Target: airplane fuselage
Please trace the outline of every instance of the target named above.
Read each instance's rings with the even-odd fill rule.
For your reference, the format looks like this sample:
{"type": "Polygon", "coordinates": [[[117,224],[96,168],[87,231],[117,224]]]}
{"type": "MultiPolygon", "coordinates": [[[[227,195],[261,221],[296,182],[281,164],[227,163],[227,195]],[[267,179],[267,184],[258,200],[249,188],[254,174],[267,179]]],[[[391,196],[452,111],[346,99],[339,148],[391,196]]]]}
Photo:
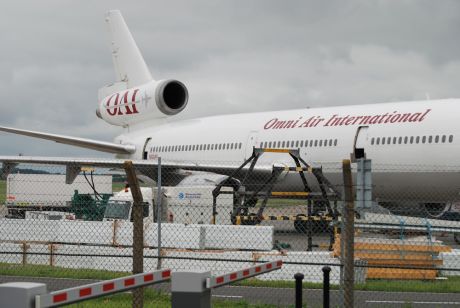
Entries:
{"type": "MultiPolygon", "coordinates": [[[[156,159],[160,157],[166,161],[221,164],[238,166],[251,155],[253,147],[300,149],[301,156],[310,163],[322,166],[336,182],[340,182],[340,162],[349,157],[358,142],[365,151],[367,158],[372,159],[374,171],[373,177],[377,197],[403,197],[399,191],[400,185],[419,187],[421,191],[431,187],[438,189],[426,191],[421,195],[417,193],[417,198],[438,200],[439,196],[448,193],[451,199],[460,189],[460,174],[447,166],[460,166],[459,144],[460,124],[457,120],[457,115],[460,110],[460,100],[456,99],[421,101],[318,108],[216,116],[180,121],[170,121],[151,127],[124,134],[116,138],[116,142],[134,143],[138,151],[130,158],[141,159],[156,159]],[[444,170],[439,169],[441,165],[446,166],[444,170]]],[[[261,157],[258,164],[271,166],[275,163],[293,165],[292,159],[287,155],[267,153],[261,157]]],[[[286,189],[299,189],[300,181],[296,175],[292,173],[277,184],[286,189]]]]}

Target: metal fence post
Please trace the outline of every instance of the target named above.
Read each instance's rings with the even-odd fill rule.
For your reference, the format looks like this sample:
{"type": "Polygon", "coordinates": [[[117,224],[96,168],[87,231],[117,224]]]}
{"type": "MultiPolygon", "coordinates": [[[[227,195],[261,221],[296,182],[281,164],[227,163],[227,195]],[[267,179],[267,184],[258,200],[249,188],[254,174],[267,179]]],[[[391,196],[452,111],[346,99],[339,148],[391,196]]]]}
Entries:
{"type": "Polygon", "coordinates": [[[45,294],[47,291],[46,284],[39,283],[23,282],[13,282],[9,283],[0,284],[0,291],[1,307],[29,308],[35,307],[35,296],[45,294]]]}
{"type": "Polygon", "coordinates": [[[202,270],[192,270],[190,271],[172,272],[171,289],[171,303],[173,308],[186,308],[190,307],[203,308],[211,308],[211,289],[206,286],[207,279],[211,277],[211,272],[202,270]]]}
{"type": "Polygon", "coordinates": [[[162,204],[162,193],[161,172],[161,157],[158,157],[158,166],[157,187],[157,203],[156,201],[157,207],[157,229],[158,227],[157,234],[157,265],[157,269],[161,269],[162,265],[161,254],[161,228],[162,212],[161,208],[162,204]]]}
{"type": "MultiPolygon", "coordinates": [[[[125,161],[124,166],[131,192],[133,199],[132,213],[133,219],[133,274],[143,273],[143,249],[144,245],[143,222],[143,199],[138,180],[135,171],[135,169],[131,161],[125,161]]],[[[143,288],[141,287],[133,290],[133,307],[143,307],[143,288]]]]}
{"type": "Polygon", "coordinates": [[[295,281],[295,307],[298,308],[302,308],[302,300],[303,302],[302,295],[302,282],[304,278],[304,275],[301,273],[297,273],[294,275],[295,281]]]}
{"type": "Polygon", "coordinates": [[[343,215],[344,223],[344,229],[341,235],[345,237],[343,242],[345,246],[341,247],[344,253],[344,308],[352,308],[354,305],[354,232],[354,208],[353,189],[351,168],[351,164],[350,160],[343,160],[343,165],[344,199],[344,211],[343,215]]]}
{"type": "Polygon", "coordinates": [[[322,268],[323,274],[323,308],[329,308],[330,306],[330,276],[331,268],[328,266],[326,266],[322,268]]]}

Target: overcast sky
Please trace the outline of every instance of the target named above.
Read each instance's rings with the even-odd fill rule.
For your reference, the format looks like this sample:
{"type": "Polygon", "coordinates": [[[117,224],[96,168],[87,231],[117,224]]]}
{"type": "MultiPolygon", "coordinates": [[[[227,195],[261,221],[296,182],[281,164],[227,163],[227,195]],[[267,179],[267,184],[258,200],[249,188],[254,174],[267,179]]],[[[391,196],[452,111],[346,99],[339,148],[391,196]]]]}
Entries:
{"type": "MultiPolygon", "coordinates": [[[[403,0],[309,1],[193,1],[66,1],[62,0],[20,1],[3,1],[0,13],[0,125],[51,132],[110,141],[121,130],[98,119],[95,115],[98,88],[113,81],[114,75],[103,13],[110,9],[120,9],[155,79],[173,78],[183,81],[189,89],[190,97],[188,106],[181,117],[186,118],[225,113],[244,112],[424,99],[460,97],[460,1],[403,0]]],[[[0,155],[90,156],[111,155],[0,132],[0,155]]]]}

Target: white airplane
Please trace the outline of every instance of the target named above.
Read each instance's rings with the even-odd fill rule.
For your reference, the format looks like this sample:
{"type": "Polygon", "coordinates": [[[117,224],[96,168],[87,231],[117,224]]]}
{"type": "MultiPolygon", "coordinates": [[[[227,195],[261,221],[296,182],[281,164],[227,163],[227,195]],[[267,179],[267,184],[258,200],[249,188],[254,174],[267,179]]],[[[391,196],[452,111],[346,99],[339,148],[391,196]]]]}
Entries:
{"type": "MultiPolygon", "coordinates": [[[[460,107],[460,99],[434,100],[291,110],[215,116],[177,121],[173,116],[184,110],[188,101],[188,91],[183,83],[174,79],[154,80],[120,12],[111,10],[105,15],[111,37],[111,49],[116,75],[116,82],[99,90],[99,102],[96,113],[99,118],[110,124],[124,127],[125,132],[115,138],[113,143],[0,126],[1,131],[50,140],[66,144],[116,154],[116,159],[90,159],[14,156],[0,156],[5,170],[18,163],[37,163],[66,165],[69,182],[86,165],[120,167],[125,159],[133,160],[138,167],[155,166],[161,156],[165,179],[173,175],[182,179],[191,175],[202,177],[212,174],[229,174],[241,165],[252,153],[254,147],[299,149],[301,157],[309,163],[323,165],[326,177],[334,183],[340,183],[341,177],[340,163],[352,154],[353,158],[366,157],[372,159],[374,170],[373,175],[374,197],[384,202],[391,202],[395,200],[414,200],[433,213],[444,210],[449,202],[457,201],[460,191],[460,173],[443,165],[460,166],[460,125],[457,120],[460,107]]],[[[259,176],[270,174],[273,165],[278,164],[294,166],[290,156],[267,152],[259,160],[254,170],[259,176]]],[[[282,173],[276,183],[276,189],[296,191],[304,189],[297,173],[282,173]]]]}

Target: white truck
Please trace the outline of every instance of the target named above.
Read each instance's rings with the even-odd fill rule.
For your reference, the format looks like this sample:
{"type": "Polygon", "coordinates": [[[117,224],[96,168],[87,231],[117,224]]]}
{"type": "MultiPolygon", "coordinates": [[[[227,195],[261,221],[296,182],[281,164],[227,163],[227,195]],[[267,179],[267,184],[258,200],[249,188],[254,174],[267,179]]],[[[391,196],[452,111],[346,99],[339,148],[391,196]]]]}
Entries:
{"type": "Polygon", "coordinates": [[[94,194],[94,189],[90,186],[94,184],[96,191],[100,194],[112,194],[112,175],[99,175],[87,176],[87,180],[83,175],[78,175],[72,184],[65,184],[65,175],[53,174],[18,174],[9,174],[7,178],[6,189],[6,199],[5,204],[8,210],[8,216],[12,218],[25,218],[26,212],[33,211],[43,211],[68,212],[71,203],[72,197],[77,189],[79,194],[94,194]]]}
{"type": "MultiPolygon", "coordinates": [[[[177,186],[173,187],[162,187],[162,221],[167,222],[190,224],[210,224],[212,221],[212,192],[215,186],[177,186]]],[[[104,220],[132,220],[132,197],[130,189],[126,189],[114,194],[114,196],[109,199],[104,216],[104,220]]],[[[233,199],[232,195],[221,195],[217,200],[217,209],[216,224],[231,224],[230,215],[233,208],[233,199]]],[[[154,199],[156,199],[157,192],[157,188],[141,187],[141,192],[143,196],[144,206],[144,220],[154,221],[154,217],[157,217],[154,199]]]]}

